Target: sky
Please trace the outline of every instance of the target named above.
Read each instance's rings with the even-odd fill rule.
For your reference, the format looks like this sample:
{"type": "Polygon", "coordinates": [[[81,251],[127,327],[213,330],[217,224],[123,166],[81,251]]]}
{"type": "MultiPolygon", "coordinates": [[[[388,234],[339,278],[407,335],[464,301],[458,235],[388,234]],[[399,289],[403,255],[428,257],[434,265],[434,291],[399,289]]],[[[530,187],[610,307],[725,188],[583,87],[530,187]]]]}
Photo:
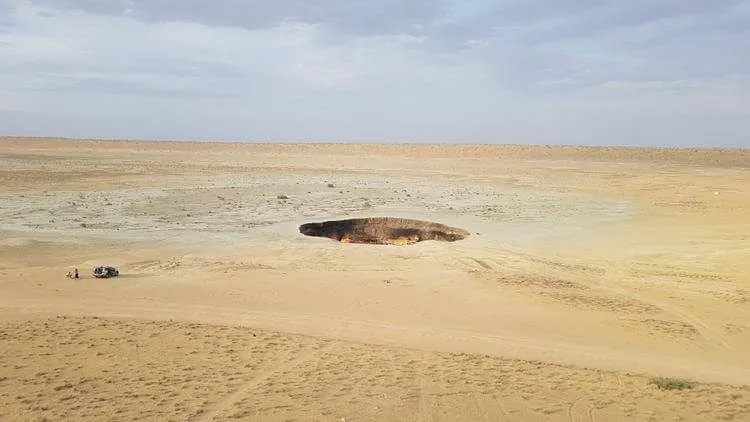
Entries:
{"type": "Polygon", "coordinates": [[[96,138],[308,142],[458,142],[477,143],[750,147],[750,0],[379,0],[0,0],[0,135],[54,136],[96,138]]]}

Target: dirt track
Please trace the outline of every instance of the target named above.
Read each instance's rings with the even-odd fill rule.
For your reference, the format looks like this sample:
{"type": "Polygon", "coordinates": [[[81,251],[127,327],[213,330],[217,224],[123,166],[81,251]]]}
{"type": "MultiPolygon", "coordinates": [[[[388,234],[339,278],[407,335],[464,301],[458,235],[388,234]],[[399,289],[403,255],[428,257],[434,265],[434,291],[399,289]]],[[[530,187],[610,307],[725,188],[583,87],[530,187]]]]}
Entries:
{"type": "Polygon", "coordinates": [[[0,139],[0,159],[0,349],[5,357],[0,370],[0,417],[90,417],[105,410],[111,418],[127,420],[144,413],[226,417],[271,416],[278,418],[443,419],[543,418],[557,420],[682,417],[696,420],[750,417],[750,393],[746,387],[702,386],[686,392],[661,392],[646,382],[653,376],[674,376],[707,383],[750,385],[750,277],[750,152],[725,150],[700,151],[489,146],[249,145],[0,139]],[[470,230],[471,237],[451,243],[429,241],[407,246],[355,245],[302,236],[296,229],[305,222],[371,216],[389,216],[430,220],[470,230]],[[164,395],[155,382],[165,375],[148,368],[172,366],[171,352],[182,356],[174,368],[188,367],[177,384],[197,383],[193,399],[159,404],[148,397],[164,395]],[[118,384],[116,368],[144,375],[128,381],[129,396],[72,382],[73,376],[118,384]],[[92,265],[116,264],[124,276],[106,282],[88,277],[92,265]],[[230,367],[241,363],[248,369],[207,377],[206,352],[230,367]],[[60,373],[44,355],[82,362],[74,374],[60,373]],[[108,355],[121,346],[132,352],[126,363],[108,355]],[[76,266],[87,277],[68,281],[62,275],[76,266]],[[144,341],[146,333],[170,336],[167,344],[144,341]],[[248,330],[265,333],[249,347],[248,330]],[[75,389],[77,399],[62,400],[62,390],[75,389]],[[335,361],[343,372],[317,370],[335,361]],[[57,390],[42,387],[66,381],[73,386],[57,390]],[[252,357],[260,350],[274,350],[273,358],[252,357]],[[98,407],[89,406],[100,396],[110,401],[98,407]],[[375,354],[386,361],[369,368],[375,354]]]}

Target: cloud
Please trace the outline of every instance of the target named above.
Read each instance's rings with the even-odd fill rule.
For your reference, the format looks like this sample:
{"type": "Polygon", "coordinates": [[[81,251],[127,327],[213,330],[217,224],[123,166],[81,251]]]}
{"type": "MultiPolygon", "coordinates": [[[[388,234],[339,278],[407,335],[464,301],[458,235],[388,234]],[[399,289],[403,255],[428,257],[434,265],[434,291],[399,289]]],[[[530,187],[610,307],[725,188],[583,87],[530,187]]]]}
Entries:
{"type": "Polygon", "coordinates": [[[252,30],[271,28],[289,22],[321,23],[342,32],[371,35],[400,32],[405,28],[415,28],[430,22],[441,10],[440,2],[429,0],[413,0],[406,2],[399,0],[380,0],[376,3],[366,0],[320,0],[316,1],[298,0],[280,0],[272,2],[261,0],[222,0],[218,1],[190,0],[173,1],[165,0],[34,0],[35,4],[71,12],[80,12],[117,17],[128,17],[145,23],[176,22],[188,22],[217,27],[234,27],[252,30]]]}
{"type": "Polygon", "coordinates": [[[750,7],[747,1],[637,0],[629,2],[592,0],[414,1],[281,0],[274,2],[227,0],[208,1],[123,0],[0,0],[0,131],[10,133],[143,138],[302,140],[357,139],[610,144],[625,143],[750,146],[750,121],[745,103],[750,91],[750,7]]]}

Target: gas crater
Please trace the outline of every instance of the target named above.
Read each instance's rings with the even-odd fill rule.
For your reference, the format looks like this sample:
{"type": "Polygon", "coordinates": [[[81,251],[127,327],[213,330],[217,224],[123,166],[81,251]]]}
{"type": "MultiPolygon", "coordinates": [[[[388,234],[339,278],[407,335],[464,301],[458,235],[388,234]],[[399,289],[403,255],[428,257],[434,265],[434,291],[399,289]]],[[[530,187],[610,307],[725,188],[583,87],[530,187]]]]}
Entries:
{"type": "Polygon", "coordinates": [[[466,230],[433,222],[409,219],[388,217],[374,217],[307,223],[299,226],[299,232],[307,236],[329,238],[344,243],[374,244],[385,245],[407,245],[429,240],[452,242],[464,239],[471,234],[466,230]]]}

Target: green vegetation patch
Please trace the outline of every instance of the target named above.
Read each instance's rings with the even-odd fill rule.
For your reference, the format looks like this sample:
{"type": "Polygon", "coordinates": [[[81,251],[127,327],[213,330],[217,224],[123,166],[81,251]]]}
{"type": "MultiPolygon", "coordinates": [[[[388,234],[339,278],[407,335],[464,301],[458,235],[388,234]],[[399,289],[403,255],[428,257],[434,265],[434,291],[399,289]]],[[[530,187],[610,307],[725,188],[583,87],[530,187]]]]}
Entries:
{"type": "Polygon", "coordinates": [[[676,378],[672,378],[658,377],[650,380],[649,383],[656,386],[662,390],[680,390],[691,389],[695,387],[696,383],[687,380],[676,378]]]}

